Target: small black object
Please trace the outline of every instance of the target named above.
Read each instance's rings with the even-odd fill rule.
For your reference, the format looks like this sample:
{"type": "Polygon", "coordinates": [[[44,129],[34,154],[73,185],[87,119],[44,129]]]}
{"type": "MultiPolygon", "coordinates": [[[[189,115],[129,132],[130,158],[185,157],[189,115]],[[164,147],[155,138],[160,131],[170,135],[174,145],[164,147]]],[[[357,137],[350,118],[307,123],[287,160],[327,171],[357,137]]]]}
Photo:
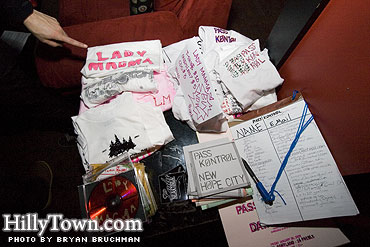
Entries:
{"type": "Polygon", "coordinates": [[[153,12],[153,0],[130,0],[130,15],[135,15],[140,14],[153,12]]]}

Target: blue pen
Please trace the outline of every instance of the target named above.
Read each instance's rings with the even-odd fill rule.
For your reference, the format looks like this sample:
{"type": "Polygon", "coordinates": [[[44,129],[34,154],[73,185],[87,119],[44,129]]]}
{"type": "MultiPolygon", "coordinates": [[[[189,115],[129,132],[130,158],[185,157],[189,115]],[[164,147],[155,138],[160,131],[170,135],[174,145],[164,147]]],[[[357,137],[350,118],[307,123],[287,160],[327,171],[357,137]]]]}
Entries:
{"type": "Polygon", "coordinates": [[[244,166],[251,177],[256,184],[256,186],[262,197],[263,201],[267,204],[271,206],[272,205],[274,200],[269,194],[266,190],[263,185],[256,176],[252,170],[247,162],[242,157],[242,161],[244,165],[244,166]]]}

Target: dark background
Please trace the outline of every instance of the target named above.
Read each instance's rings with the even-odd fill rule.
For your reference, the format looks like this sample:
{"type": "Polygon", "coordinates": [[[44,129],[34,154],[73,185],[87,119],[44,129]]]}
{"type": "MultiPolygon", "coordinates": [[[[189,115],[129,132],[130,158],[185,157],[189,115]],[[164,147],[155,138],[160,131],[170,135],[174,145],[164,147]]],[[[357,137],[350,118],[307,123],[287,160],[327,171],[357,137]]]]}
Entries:
{"type": "MultiPolygon", "coordinates": [[[[84,172],[76,144],[68,139],[73,130],[70,117],[78,113],[79,100],[78,95],[65,95],[61,96],[59,92],[42,87],[39,82],[33,66],[33,50],[36,42],[32,36],[21,54],[8,64],[16,64],[12,68],[13,73],[1,79],[0,86],[1,98],[0,103],[2,115],[2,127],[0,136],[1,174],[21,174],[27,171],[34,161],[43,160],[51,166],[54,176],[52,191],[52,203],[45,213],[63,213],[66,218],[81,218],[77,188],[82,182],[81,176],[84,172]],[[17,89],[20,84],[28,84],[27,89],[21,91],[17,89]]],[[[212,209],[206,212],[193,212],[194,208],[188,205],[181,205],[183,207],[168,209],[168,214],[162,213],[157,216],[160,222],[148,226],[148,231],[142,240],[148,247],[156,244],[165,245],[222,246],[227,246],[225,235],[216,209],[212,209]],[[193,214],[189,217],[186,216],[187,209],[193,214]],[[179,214],[170,212],[178,210],[184,212],[179,214]]],[[[264,47],[269,34],[286,1],[287,0],[234,0],[231,10],[227,29],[235,30],[252,39],[259,39],[262,47],[264,47]]],[[[367,216],[368,200],[363,200],[365,192],[362,186],[368,181],[369,175],[345,176],[345,180],[360,211],[367,216]]],[[[351,246],[359,246],[369,238],[366,233],[369,229],[367,222],[359,222],[358,228],[354,230],[352,222],[365,221],[366,218],[350,218],[351,224],[336,222],[351,241],[351,246]]],[[[48,1],[44,0],[41,5],[41,10],[57,18],[57,1],[48,1]]],[[[14,187],[14,193],[23,188],[14,187]]],[[[249,246],[254,246],[251,242],[249,246]]]]}

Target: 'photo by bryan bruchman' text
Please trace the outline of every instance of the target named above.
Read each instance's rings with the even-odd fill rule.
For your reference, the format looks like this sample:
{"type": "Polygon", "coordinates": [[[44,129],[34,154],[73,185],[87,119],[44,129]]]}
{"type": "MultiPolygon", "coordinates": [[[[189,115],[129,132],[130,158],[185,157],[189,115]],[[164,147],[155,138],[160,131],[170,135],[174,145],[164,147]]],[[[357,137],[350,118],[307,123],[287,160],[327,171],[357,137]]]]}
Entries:
{"type": "Polygon", "coordinates": [[[89,242],[87,241],[96,242],[140,242],[140,237],[112,237],[91,237],[90,240],[86,237],[42,237],[47,229],[52,233],[60,233],[72,231],[79,232],[84,232],[97,233],[106,232],[110,233],[123,231],[126,232],[143,232],[143,222],[139,219],[129,219],[125,220],[117,218],[118,219],[107,219],[100,225],[97,220],[85,219],[64,219],[63,214],[47,214],[45,219],[39,219],[37,213],[28,213],[26,214],[3,214],[3,226],[2,231],[7,233],[16,232],[14,233],[31,232],[37,233],[37,237],[23,237],[18,235],[16,236],[8,236],[8,242],[89,242]]]}
{"type": "Polygon", "coordinates": [[[87,237],[8,237],[8,239],[7,239],[9,243],[35,243],[39,242],[40,243],[79,243],[89,242],[98,243],[139,243],[140,241],[140,237],[121,237],[117,236],[115,237],[112,236],[108,237],[91,237],[90,239],[87,237]]]}

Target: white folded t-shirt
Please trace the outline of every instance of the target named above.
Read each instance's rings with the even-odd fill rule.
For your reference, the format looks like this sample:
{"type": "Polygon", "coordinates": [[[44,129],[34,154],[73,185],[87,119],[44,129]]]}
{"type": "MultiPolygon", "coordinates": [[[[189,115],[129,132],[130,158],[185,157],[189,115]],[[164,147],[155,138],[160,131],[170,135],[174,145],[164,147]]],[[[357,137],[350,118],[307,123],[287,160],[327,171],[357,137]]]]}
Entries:
{"type": "Polygon", "coordinates": [[[265,92],[273,89],[280,85],[283,81],[275,67],[270,60],[266,49],[260,52],[259,41],[256,40],[248,45],[238,47],[237,49],[215,66],[215,69],[219,74],[222,81],[236,99],[242,106],[245,109],[252,105],[256,101],[263,96],[265,92]]]}
{"type": "Polygon", "coordinates": [[[106,162],[116,157],[125,151],[132,155],[138,154],[145,152],[149,149],[166,144],[174,139],[171,131],[165,120],[163,113],[160,108],[156,108],[146,103],[137,103],[133,98],[131,93],[125,92],[112,100],[108,104],[104,104],[94,108],[89,109],[81,114],[72,118],[77,138],[80,153],[85,169],[89,170],[89,164],[97,164],[106,162]]]}
{"type": "Polygon", "coordinates": [[[120,71],[147,70],[151,70],[159,72],[163,69],[162,46],[160,40],[151,40],[147,41],[127,42],[92,47],[89,47],[87,53],[86,62],[81,72],[86,78],[95,77],[99,77],[114,74],[120,71]]]}
{"type": "Polygon", "coordinates": [[[157,85],[154,79],[153,71],[140,70],[136,70],[127,72],[123,71],[110,75],[104,77],[88,78],[82,76],[81,83],[82,85],[81,98],[85,104],[90,108],[102,103],[119,94],[124,91],[135,92],[149,92],[157,90],[157,85]]]}
{"type": "Polygon", "coordinates": [[[226,49],[235,48],[243,44],[247,44],[252,42],[253,40],[235,31],[231,30],[227,30],[220,28],[212,26],[200,26],[198,30],[199,37],[202,42],[201,43],[202,49],[205,54],[213,50],[216,50],[220,48],[226,49]]]}

